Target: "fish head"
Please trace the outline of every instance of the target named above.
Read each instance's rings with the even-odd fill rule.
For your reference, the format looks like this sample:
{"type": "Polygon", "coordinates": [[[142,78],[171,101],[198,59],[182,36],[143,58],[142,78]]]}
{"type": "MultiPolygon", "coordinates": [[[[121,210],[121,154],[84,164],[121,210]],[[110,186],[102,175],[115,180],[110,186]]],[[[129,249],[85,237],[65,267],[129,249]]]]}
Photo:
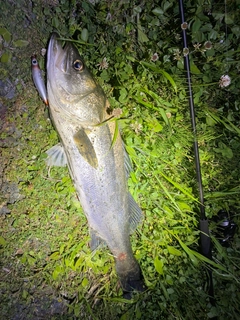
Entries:
{"type": "Polygon", "coordinates": [[[106,98],[100,86],[96,83],[75,46],[70,41],[63,47],[58,35],[54,33],[51,37],[48,48],[47,61],[47,86],[50,108],[54,108],[54,111],[61,112],[62,116],[71,119],[71,121],[76,121],[79,125],[86,126],[90,126],[98,124],[102,122],[105,108],[106,106],[106,98]]]}

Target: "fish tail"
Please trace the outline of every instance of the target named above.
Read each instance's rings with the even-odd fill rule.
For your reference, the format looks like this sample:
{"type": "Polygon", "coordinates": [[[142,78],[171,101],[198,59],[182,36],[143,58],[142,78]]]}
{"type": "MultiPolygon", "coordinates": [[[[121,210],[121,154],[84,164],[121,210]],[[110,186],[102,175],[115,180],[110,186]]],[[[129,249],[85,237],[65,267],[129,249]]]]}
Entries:
{"type": "Polygon", "coordinates": [[[146,290],[142,273],[140,268],[135,258],[132,258],[130,262],[127,263],[128,265],[126,266],[126,261],[120,261],[116,259],[116,270],[120,280],[121,285],[123,292],[123,297],[126,299],[131,299],[132,293],[133,291],[142,292],[146,290]]]}

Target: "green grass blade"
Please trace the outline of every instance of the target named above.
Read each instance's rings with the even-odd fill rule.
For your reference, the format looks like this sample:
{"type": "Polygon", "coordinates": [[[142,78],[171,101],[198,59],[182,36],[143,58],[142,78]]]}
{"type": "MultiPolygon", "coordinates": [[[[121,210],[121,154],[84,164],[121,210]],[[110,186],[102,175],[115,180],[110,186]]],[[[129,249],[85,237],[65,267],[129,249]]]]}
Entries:
{"type": "Polygon", "coordinates": [[[169,73],[168,73],[162,69],[158,68],[155,64],[142,61],[140,63],[144,66],[148,68],[157,73],[159,73],[163,75],[171,84],[177,94],[177,87],[175,82],[172,77],[171,77],[169,73]]]}
{"type": "Polygon", "coordinates": [[[179,190],[186,195],[191,199],[196,202],[200,202],[195,198],[185,189],[178,183],[174,181],[169,177],[165,175],[165,174],[160,171],[158,171],[159,174],[163,176],[166,180],[179,190]]]}
{"type": "Polygon", "coordinates": [[[116,118],[115,123],[115,127],[113,136],[111,144],[110,149],[112,149],[116,141],[119,134],[119,130],[118,121],[116,118]]]}

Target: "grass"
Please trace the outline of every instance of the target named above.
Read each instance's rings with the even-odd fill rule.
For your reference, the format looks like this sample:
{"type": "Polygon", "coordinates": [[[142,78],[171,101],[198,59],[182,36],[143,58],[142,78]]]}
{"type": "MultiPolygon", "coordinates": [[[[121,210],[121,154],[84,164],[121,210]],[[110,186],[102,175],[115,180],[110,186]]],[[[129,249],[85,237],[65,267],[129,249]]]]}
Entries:
{"type": "MultiPolygon", "coordinates": [[[[198,253],[199,232],[198,228],[199,212],[198,194],[192,145],[193,141],[188,102],[188,94],[183,74],[182,53],[176,54],[176,48],[181,48],[178,31],[179,25],[176,4],[170,1],[163,1],[160,7],[154,9],[149,1],[142,7],[134,2],[117,4],[101,2],[94,5],[87,1],[73,1],[70,9],[68,1],[61,0],[57,6],[55,2],[47,1],[43,11],[40,3],[31,8],[24,1],[13,3],[15,11],[8,2],[3,5],[3,27],[0,31],[4,41],[2,49],[12,59],[11,63],[1,66],[2,75],[10,74],[18,80],[18,94],[11,102],[1,99],[8,112],[2,114],[1,135],[1,212],[10,212],[0,215],[0,264],[1,292],[0,315],[2,319],[205,319],[210,319],[217,315],[219,319],[238,319],[239,309],[239,228],[229,247],[222,247],[214,237],[217,226],[213,219],[221,208],[233,214],[234,222],[239,226],[239,124],[238,107],[239,79],[236,75],[239,65],[236,47],[238,38],[237,25],[228,24],[227,29],[231,39],[228,52],[219,45],[222,35],[218,30],[225,30],[224,20],[213,14],[214,24],[201,11],[202,5],[188,7],[187,12],[197,30],[189,29],[193,44],[211,39],[214,49],[210,51],[196,51],[190,42],[191,59],[199,72],[192,75],[194,99],[197,117],[197,126],[206,211],[212,232],[213,259],[210,263],[198,253]],[[33,87],[29,72],[29,56],[44,47],[53,29],[58,31],[64,38],[75,35],[81,43],[79,49],[89,67],[106,93],[113,109],[122,108],[122,114],[117,120],[133,166],[129,179],[129,190],[140,205],[144,214],[143,221],[131,238],[134,253],[141,267],[147,288],[146,292],[134,295],[133,300],[124,300],[114,267],[114,260],[107,248],[103,247],[92,253],[89,247],[89,238],[87,220],[76,197],[74,188],[66,168],[54,168],[50,170],[45,166],[46,151],[58,142],[57,135],[49,120],[48,113],[33,87]],[[220,74],[226,71],[228,53],[235,63],[228,66],[229,73],[234,80],[229,88],[222,89],[217,86],[220,74]],[[206,285],[207,280],[206,267],[212,269],[216,301],[216,307],[209,303],[206,285]],[[27,19],[21,12],[28,12],[29,28],[22,28],[27,19]],[[99,68],[105,57],[108,65],[107,69],[99,68]],[[150,59],[156,51],[160,59],[154,62],[150,59]],[[36,36],[28,44],[22,40],[31,38],[32,33],[36,36]],[[17,23],[11,24],[9,12],[17,23]],[[105,20],[108,12],[113,16],[110,20],[105,20]],[[136,27],[141,30],[140,35],[136,34],[136,27]],[[207,31],[211,24],[211,35],[207,31]],[[15,62],[22,61],[21,66],[15,62]]],[[[44,69],[44,58],[39,56],[40,66],[44,69]]]]}
{"type": "MultiPolygon", "coordinates": [[[[57,136],[49,121],[46,111],[31,89],[29,93],[30,99],[25,98],[15,101],[14,107],[6,119],[3,134],[4,139],[10,137],[9,128],[12,128],[11,135],[16,141],[2,150],[3,163],[7,164],[4,168],[3,182],[9,184],[16,183],[19,189],[19,199],[11,203],[11,197],[7,200],[11,214],[1,216],[1,272],[3,301],[1,311],[3,317],[11,319],[21,306],[23,318],[40,317],[40,310],[44,309],[53,310],[46,317],[68,319],[76,317],[98,319],[129,319],[133,318],[156,319],[207,319],[223,310],[232,320],[237,306],[238,293],[234,291],[238,281],[237,253],[231,248],[225,249],[218,245],[214,258],[213,273],[217,299],[219,303],[218,309],[209,305],[205,286],[206,276],[204,269],[205,259],[196,252],[199,238],[197,209],[198,203],[195,195],[194,162],[191,153],[191,130],[185,120],[178,121],[171,119],[171,125],[166,123],[160,112],[149,113],[145,108],[138,106],[134,115],[126,117],[130,109],[123,109],[123,120],[119,120],[128,152],[131,156],[134,168],[129,180],[129,189],[140,204],[144,214],[144,220],[132,238],[133,249],[142,269],[148,290],[144,294],[135,295],[132,301],[125,301],[122,297],[114,267],[114,261],[107,248],[102,248],[91,254],[88,244],[89,240],[87,222],[76,196],[66,168],[53,168],[49,171],[45,164],[45,151],[57,142],[57,136]],[[230,307],[226,304],[227,294],[233,297],[230,307]],[[227,285],[227,293],[223,294],[220,288],[227,285]],[[235,264],[229,269],[231,263],[235,264]]],[[[203,173],[216,159],[209,152],[210,138],[205,144],[206,148],[202,151],[203,173]]],[[[215,162],[215,169],[207,174],[219,175],[221,163],[215,162]]],[[[239,241],[237,236],[235,247],[239,241]]]]}

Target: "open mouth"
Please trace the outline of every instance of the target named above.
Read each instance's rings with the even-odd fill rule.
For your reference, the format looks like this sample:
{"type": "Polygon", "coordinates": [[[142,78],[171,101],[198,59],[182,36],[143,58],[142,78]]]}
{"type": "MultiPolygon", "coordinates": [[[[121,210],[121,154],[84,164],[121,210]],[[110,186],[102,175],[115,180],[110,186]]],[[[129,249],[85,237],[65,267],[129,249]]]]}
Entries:
{"type": "Polygon", "coordinates": [[[60,42],[58,34],[54,33],[53,34],[51,37],[48,48],[48,70],[50,70],[55,67],[56,67],[60,70],[65,73],[67,73],[68,68],[68,64],[69,58],[68,60],[66,55],[67,49],[66,51],[67,44],[63,49],[61,42],[60,42]]]}

